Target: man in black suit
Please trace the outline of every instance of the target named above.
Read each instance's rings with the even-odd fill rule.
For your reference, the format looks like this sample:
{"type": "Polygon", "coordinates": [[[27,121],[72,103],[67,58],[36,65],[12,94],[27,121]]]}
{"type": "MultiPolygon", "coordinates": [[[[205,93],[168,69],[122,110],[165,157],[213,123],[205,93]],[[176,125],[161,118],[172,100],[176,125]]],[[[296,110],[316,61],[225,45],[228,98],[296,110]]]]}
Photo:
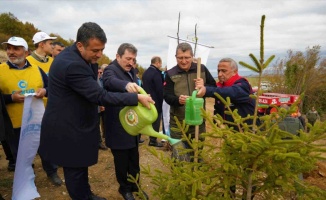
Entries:
{"type": "MultiPolygon", "coordinates": [[[[160,57],[156,56],[154,56],[151,60],[151,64],[148,68],[144,73],[142,77],[144,90],[149,94],[155,102],[155,106],[157,110],[158,114],[156,121],[152,124],[153,128],[156,132],[159,132],[161,119],[162,119],[162,115],[163,95],[163,84],[164,80],[163,79],[162,72],[160,69],[162,66],[162,61],[160,57]]],[[[162,147],[163,147],[163,144],[157,141],[157,138],[155,137],[150,136],[149,146],[162,147]]]]}
{"type": "MultiPolygon", "coordinates": [[[[48,102],[41,125],[40,154],[53,163],[63,166],[63,170],[67,189],[70,196],[73,200],[104,200],[106,199],[92,194],[88,180],[88,167],[97,163],[98,159],[98,145],[99,137],[98,114],[98,105],[108,106],[109,105],[137,105],[138,101],[148,108],[153,101],[149,96],[132,93],[124,93],[126,94],[108,92],[99,86],[97,82],[97,71],[98,67],[97,62],[102,55],[107,39],[103,29],[95,23],[87,22],[78,29],[76,42],[72,46],[68,47],[58,55],[52,64],[49,73],[48,102]]],[[[128,87],[136,91],[140,88],[136,85],[130,85],[129,83],[128,87]]]]}
{"type": "MultiPolygon", "coordinates": [[[[119,114],[123,106],[118,107],[108,106],[105,109],[105,125],[109,128],[105,128],[106,134],[106,145],[110,148],[114,158],[116,177],[119,184],[120,184],[119,191],[125,200],[133,200],[135,199],[132,192],[138,192],[137,185],[128,181],[128,175],[131,175],[136,178],[136,175],[140,173],[139,160],[139,153],[138,149],[139,137],[130,135],[123,128],[119,119],[119,114]]],[[[136,84],[137,77],[133,66],[136,60],[137,50],[134,45],[127,43],[122,43],[118,49],[115,60],[105,69],[103,76],[103,87],[109,91],[126,93],[124,92],[138,92],[132,88],[128,88],[128,84],[136,84]]],[[[142,191],[143,195],[148,198],[146,193],[142,191]]]]}

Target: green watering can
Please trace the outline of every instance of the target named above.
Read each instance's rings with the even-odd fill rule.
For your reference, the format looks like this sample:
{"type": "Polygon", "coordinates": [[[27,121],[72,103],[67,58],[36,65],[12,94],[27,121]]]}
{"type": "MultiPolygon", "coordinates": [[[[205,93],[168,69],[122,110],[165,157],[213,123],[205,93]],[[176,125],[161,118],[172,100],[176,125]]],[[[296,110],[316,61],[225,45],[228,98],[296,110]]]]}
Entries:
{"type": "Polygon", "coordinates": [[[202,98],[196,98],[197,92],[199,91],[195,90],[194,90],[191,97],[189,97],[186,99],[185,110],[185,123],[189,125],[201,125],[203,122],[203,118],[201,115],[201,108],[203,108],[204,103],[204,99],[202,98]]]}
{"type": "MultiPolygon", "coordinates": [[[[167,140],[172,145],[174,145],[180,142],[182,140],[170,138],[169,136],[168,136],[155,131],[152,126],[152,125],[155,121],[157,119],[158,115],[156,108],[153,104],[150,104],[150,110],[138,102],[138,106],[127,106],[122,109],[119,114],[119,118],[121,123],[123,127],[127,133],[133,136],[138,136],[136,135],[142,134],[167,140]]],[[[139,92],[141,94],[147,94],[143,89],[142,87],[139,92]]]]}

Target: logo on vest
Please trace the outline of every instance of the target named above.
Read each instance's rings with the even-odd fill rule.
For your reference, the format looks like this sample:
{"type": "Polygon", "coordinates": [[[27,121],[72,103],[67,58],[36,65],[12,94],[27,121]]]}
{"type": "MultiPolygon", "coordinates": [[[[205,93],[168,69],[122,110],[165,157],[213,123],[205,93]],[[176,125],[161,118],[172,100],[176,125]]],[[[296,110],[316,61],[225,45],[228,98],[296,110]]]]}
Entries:
{"type": "Polygon", "coordinates": [[[18,82],[18,86],[21,90],[25,90],[26,89],[28,84],[27,83],[25,80],[21,80],[18,82]]]}
{"type": "MultiPolygon", "coordinates": [[[[33,88],[29,89],[28,88],[27,89],[28,85],[27,81],[23,80],[20,80],[17,85],[19,85],[17,86],[21,89],[19,90],[22,90],[21,94],[30,93],[35,93],[35,90],[33,88]]],[[[15,90],[13,90],[12,93],[13,94],[17,91],[15,90]]]]}

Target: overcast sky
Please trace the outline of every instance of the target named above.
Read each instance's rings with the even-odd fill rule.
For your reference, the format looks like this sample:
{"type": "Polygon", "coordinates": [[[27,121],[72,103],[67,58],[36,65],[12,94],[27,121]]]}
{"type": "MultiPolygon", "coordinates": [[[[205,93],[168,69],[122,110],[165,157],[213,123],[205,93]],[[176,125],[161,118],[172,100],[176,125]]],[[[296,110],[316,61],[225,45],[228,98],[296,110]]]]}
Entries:
{"type": "MultiPolygon", "coordinates": [[[[251,64],[248,54],[252,53],[259,59],[259,41],[261,16],[266,14],[265,27],[265,59],[274,54],[278,58],[285,58],[287,50],[304,51],[308,47],[320,44],[323,58],[326,58],[326,0],[186,0],[128,0],[122,1],[102,0],[50,0],[35,1],[27,0],[0,0],[0,13],[11,12],[21,21],[33,23],[35,27],[49,34],[54,33],[58,34],[65,39],[75,39],[77,30],[84,22],[96,22],[105,30],[108,40],[104,53],[111,58],[115,58],[116,51],[120,44],[126,42],[134,44],[138,49],[137,59],[139,64],[146,68],[149,66],[151,57],[157,55],[162,57],[164,67],[166,63],[169,42],[168,35],[176,37],[179,11],[181,15],[179,37],[190,40],[194,38],[195,23],[197,25],[197,36],[200,43],[212,46],[207,64],[213,76],[216,76],[216,67],[219,60],[224,57],[234,58],[237,62],[244,61],[251,64]]],[[[244,69],[240,67],[240,75],[244,74],[244,69]]]]}

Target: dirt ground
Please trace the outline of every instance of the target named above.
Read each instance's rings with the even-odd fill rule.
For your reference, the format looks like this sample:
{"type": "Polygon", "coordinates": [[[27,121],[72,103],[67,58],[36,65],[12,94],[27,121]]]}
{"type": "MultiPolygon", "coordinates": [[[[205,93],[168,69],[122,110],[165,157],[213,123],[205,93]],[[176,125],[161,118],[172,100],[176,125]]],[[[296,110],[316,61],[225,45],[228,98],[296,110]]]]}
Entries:
{"type": "MultiPolygon", "coordinates": [[[[89,180],[93,193],[111,200],[124,200],[118,192],[118,184],[115,177],[113,158],[110,150],[104,151],[100,149],[99,154],[98,164],[95,165],[89,168],[89,180]]],[[[43,171],[39,156],[37,155],[34,162],[35,166],[34,169],[36,177],[35,181],[37,189],[41,197],[37,199],[44,200],[68,200],[70,199],[64,184],[58,187],[51,184],[44,171],[43,171]]],[[[1,144],[0,146],[0,194],[7,200],[11,199],[12,191],[12,186],[14,173],[7,171],[7,163],[1,144]]],[[[326,162],[318,162],[318,168],[312,172],[305,175],[305,180],[325,190],[326,190],[326,162]]],[[[142,144],[141,144],[139,149],[140,153],[140,163],[145,166],[149,165],[158,168],[162,167],[160,161],[148,152],[148,140],[147,136],[142,136],[142,138],[147,140],[142,144]]],[[[144,176],[140,176],[143,189],[147,192],[151,200],[156,200],[157,198],[153,197],[151,193],[152,187],[150,180],[144,176]]],[[[213,100],[208,98],[207,105],[207,109],[212,110],[213,100]]],[[[63,173],[62,168],[58,168],[58,173],[61,178],[63,178],[63,173]]],[[[161,150],[166,156],[170,156],[170,152],[161,150]]],[[[326,145],[326,141],[321,141],[321,143],[326,145]]]]}

